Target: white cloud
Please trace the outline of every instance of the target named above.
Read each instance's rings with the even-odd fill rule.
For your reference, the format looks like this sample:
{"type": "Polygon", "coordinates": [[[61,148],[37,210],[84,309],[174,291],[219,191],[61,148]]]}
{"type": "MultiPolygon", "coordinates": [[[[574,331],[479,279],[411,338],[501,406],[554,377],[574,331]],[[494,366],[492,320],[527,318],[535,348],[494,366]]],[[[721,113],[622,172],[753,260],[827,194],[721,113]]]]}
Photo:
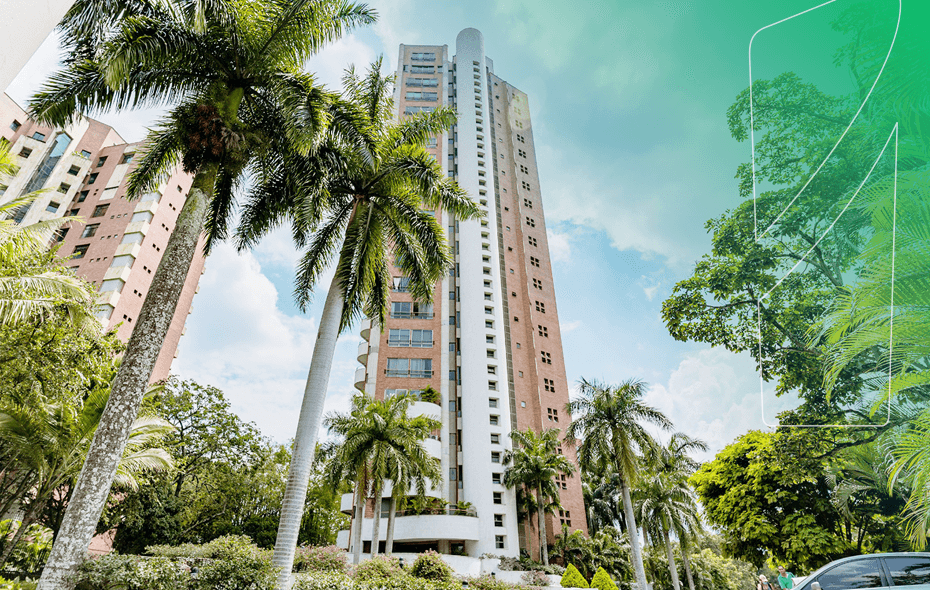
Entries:
{"type": "Polygon", "coordinates": [[[316,55],[310,58],[305,65],[306,70],[316,75],[318,81],[332,90],[340,90],[342,86],[342,79],[345,69],[354,64],[357,71],[364,71],[367,67],[376,57],[375,51],[357,38],[356,34],[348,34],[335,42],[325,47],[316,55]]]}
{"type": "MultiPolygon", "coordinates": [[[[274,285],[262,272],[261,266],[251,252],[238,256],[230,245],[222,245],[209,257],[198,294],[172,371],[182,377],[223,389],[238,415],[249,421],[254,421],[265,434],[283,443],[294,435],[316,333],[316,323],[312,318],[286,315],[278,307],[278,292],[274,285]]],[[[352,376],[357,365],[352,354],[357,346],[357,337],[339,339],[325,410],[345,410],[352,393],[352,376]]]]}
{"type": "MultiPolygon", "coordinates": [[[[665,413],[674,422],[674,429],[703,440],[709,444],[710,450],[701,460],[711,459],[715,454],[737,437],[752,429],[767,430],[762,418],[759,377],[753,360],[748,354],[734,354],[722,348],[712,348],[688,355],[671,374],[667,384],[655,384],[649,390],[644,401],[665,413]]],[[[776,413],[796,405],[796,399],[766,397],[766,420],[771,424],[776,413]]]]}
{"type": "Polygon", "coordinates": [[[662,282],[653,276],[642,275],[637,284],[642,288],[647,300],[652,301],[655,297],[662,284],[662,282]]]}
{"type": "Polygon", "coordinates": [[[569,262],[571,259],[571,248],[569,234],[557,232],[551,229],[547,229],[547,236],[549,248],[550,260],[560,262],[569,262]]]}
{"type": "Polygon", "coordinates": [[[582,326],[582,321],[578,320],[574,321],[560,322],[559,324],[560,328],[560,332],[563,334],[573,331],[582,326]]]}

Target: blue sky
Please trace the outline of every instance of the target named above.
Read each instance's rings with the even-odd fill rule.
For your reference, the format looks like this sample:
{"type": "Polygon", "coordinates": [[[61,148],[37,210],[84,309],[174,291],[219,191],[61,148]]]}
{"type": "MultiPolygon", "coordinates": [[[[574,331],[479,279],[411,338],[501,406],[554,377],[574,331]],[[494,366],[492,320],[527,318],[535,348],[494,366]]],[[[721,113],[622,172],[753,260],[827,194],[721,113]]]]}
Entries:
{"type": "MultiPolygon", "coordinates": [[[[467,3],[397,0],[371,3],[381,15],[377,26],[350,34],[310,61],[307,68],[334,87],[348,63],[364,66],[382,53],[393,71],[400,43],[448,44],[453,54],[456,34],[466,26],[480,29],[497,74],[529,94],[569,382],[584,376],[614,382],[636,377],[650,383],[649,402],[666,412],[680,430],[709,441],[712,454],[749,428],[762,428],[758,378],[750,358],[671,339],[660,318],[661,303],[710,245],[703,223],[738,203],[735,166],[749,159],[749,146],[730,139],[725,110],[748,83],[747,48],[750,36],[761,27],[811,6],[812,2],[697,2],[592,0],[584,3],[479,0],[467,3]]],[[[323,296],[304,315],[292,305],[291,280],[296,255],[285,234],[273,234],[254,251],[240,256],[222,246],[209,259],[173,372],[223,388],[242,417],[256,422],[266,434],[282,442],[293,435],[323,296]]],[[[327,406],[331,410],[347,408],[359,339],[353,331],[340,340],[327,406]]],[[[21,104],[56,64],[56,41],[50,38],[7,92],[21,104]]],[[[139,112],[95,117],[116,127],[128,141],[139,140],[157,112],[139,112]]],[[[802,42],[783,54],[803,66],[815,58],[802,42]]],[[[770,400],[769,417],[786,402],[770,400]]]]}

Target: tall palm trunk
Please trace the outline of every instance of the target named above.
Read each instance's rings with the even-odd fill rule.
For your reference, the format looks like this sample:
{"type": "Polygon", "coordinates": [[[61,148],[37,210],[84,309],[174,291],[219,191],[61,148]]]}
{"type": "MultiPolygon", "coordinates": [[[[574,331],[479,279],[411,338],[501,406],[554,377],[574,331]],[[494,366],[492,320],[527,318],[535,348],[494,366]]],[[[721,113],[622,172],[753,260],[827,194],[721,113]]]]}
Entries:
{"type": "Polygon", "coordinates": [[[169,239],[132,333],[117,374],[112,384],[110,397],[102,414],[49,557],[38,585],[38,590],[72,590],[75,571],[83,561],[106,501],[129,435],[178,304],[203,227],[208,202],[213,192],[217,169],[214,164],[198,172],[169,239]]]}
{"type": "Polygon", "coordinates": [[[379,546],[379,542],[381,510],[381,486],[380,482],[374,487],[374,508],[372,534],[372,544],[370,554],[372,558],[378,554],[379,546]]]}
{"type": "Polygon", "coordinates": [[[393,548],[394,530],[396,514],[396,506],[397,502],[396,497],[392,494],[390,501],[387,530],[385,554],[388,556],[392,555],[393,548]]]}
{"type": "Polygon", "coordinates": [[[545,510],[543,500],[542,486],[538,486],[536,491],[537,499],[537,503],[539,508],[538,513],[538,525],[540,541],[540,561],[545,565],[549,565],[548,559],[547,536],[545,517],[545,510]]]}
{"type": "Polygon", "coordinates": [[[334,277],[327,295],[314,348],[302,403],[281,513],[272,562],[273,566],[280,568],[275,588],[279,590],[289,590],[294,557],[319,430],[339,331],[343,307],[343,294],[338,278],[334,277]]]}
{"type": "Polygon", "coordinates": [[[634,568],[634,571],[639,590],[645,590],[649,587],[646,584],[646,579],[642,555],[633,509],[629,488],[626,483],[625,479],[621,478],[620,484],[627,530],[630,541],[630,545],[634,568]]]}
{"type": "Polygon", "coordinates": [[[359,564],[363,545],[362,532],[366,499],[364,493],[364,487],[362,483],[359,483],[356,498],[354,514],[355,514],[355,519],[353,524],[352,539],[353,564],[359,564]]]}
{"type": "Polygon", "coordinates": [[[668,566],[672,582],[673,590],[680,590],[680,584],[675,557],[674,556],[673,549],[668,529],[663,523],[663,534],[666,547],[668,566]]]}
{"type": "Polygon", "coordinates": [[[690,560],[688,556],[688,551],[685,543],[680,543],[682,554],[683,565],[687,580],[688,584],[689,590],[695,590],[695,587],[692,573],[690,565],[690,560]]]}

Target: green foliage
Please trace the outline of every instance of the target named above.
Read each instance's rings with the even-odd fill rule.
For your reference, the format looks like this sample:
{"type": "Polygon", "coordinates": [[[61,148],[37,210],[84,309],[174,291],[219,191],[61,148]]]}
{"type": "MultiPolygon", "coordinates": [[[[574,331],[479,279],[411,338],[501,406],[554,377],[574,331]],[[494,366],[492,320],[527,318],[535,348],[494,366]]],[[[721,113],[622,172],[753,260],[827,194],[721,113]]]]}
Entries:
{"type": "Polygon", "coordinates": [[[441,402],[441,396],[440,392],[436,391],[431,385],[427,385],[422,391],[419,397],[421,401],[433,403],[438,404],[441,402]]]}
{"type": "Polygon", "coordinates": [[[0,590],[36,590],[37,582],[29,581],[15,581],[17,580],[10,581],[6,580],[2,577],[0,577],[0,590]]]}
{"type": "Polygon", "coordinates": [[[573,564],[569,564],[566,569],[566,570],[561,579],[561,586],[564,588],[589,588],[589,585],[585,579],[573,564]]]}
{"type": "Polygon", "coordinates": [[[517,586],[498,579],[497,578],[487,574],[476,577],[470,577],[466,578],[469,585],[469,590],[516,590],[517,586]]]}
{"type": "Polygon", "coordinates": [[[418,555],[411,567],[410,572],[415,577],[433,581],[446,582],[453,580],[453,572],[450,566],[445,563],[437,552],[430,550],[418,555]]]}
{"type": "Polygon", "coordinates": [[[77,576],[76,590],[108,590],[119,586],[127,590],[185,590],[191,587],[191,576],[182,563],[176,560],[165,557],[142,558],[135,556],[111,554],[86,561],[81,565],[77,576]]]}
{"type": "Polygon", "coordinates": [[[845,544],[839,535],[839,516],[831,503],[831,491],[822,469],[805,470],[803,465],[785,465],[775,446],[776,435],[751,431],[726,447],[710,462],[703,465],[691,479],[703,505],[708,521],[722,530],[724,551],[730,555],[760,566],[769,555],[781,562],[793,563],[806,569],[814,569],[844,553],[845,544]]]}
{"type": "MultiPolygon", "coordinates": [[[[8,560],[4,565],[4,569],[8,571],[17,571],[27,574],[31,574],[39,571],[50,553],[54,534],[52,530],[38,523],[29,526],[14,548],[8,560]]],[[[21,524],[21,522],[9,519],[0,521],[0,552],[4,551],[8,543],[12,541],[12,537],[21,524]]]]}
{"type": "Polygon", "coordinates": [[[556,538],[554,552],[560,556],[563,563],[578,564],[577,568],[585,578],[592,576],[598,568],[603,568],[617,580],[632,580],[630,549],[626,536],[612,526],[606,526],[589,537],[579,530],[571,531],[563,525],[562,531],[556,538]]]}
{"type": "MultiPolygon", "coordinates": [[[[735,559],[724,557],[710,547],[689,553],[689,561],[696,590],[718,590],[722,588],[729,590],[755,590],[757,569],[749,563],[735,559]]],[[[672,586],[664,548],[647,548],[645,558],[648,574],[654,585],[655,590],[671,590],[672,586]]],[[[681,565],[681,555],[676,545],[675,551],[682,587],[686,585],[684,569],[681,565]]]]}
{"type": "Polygon", "coordinates": [[[348,568],[346,551],[333,545],[328,546],[302,546],[297,548],[295,554],[294,565],[295,571],[322,571],[345,572],[348,568]]]}
{"type": "Polygon", "coordinates": [[[397,558],[385,556],[376,556],[354,567],[352,574],[354,578],[361,581],[378,580],[400,576],[408,575],[397,558]]]}
{"type": "MultiPolygon", "coordinates": [[[[461,585],[458,581],[446,582],[436,582],[414,577],[406,573],[402,573],[394,576],[368,579],[362,579],[342,573],[324,572],[314,572],[297,574],[291,590],[438,590],[461,590],[461,585]]],[[[494,590],[513,590],[508,586],[494,590]]]]}
{"type": "Polygon", "coordinates": [[[612,580],[608,573],[602,568],[598,568],[598,569],[591,581],[590,586],[592,588],[596,588],[600,590],[617,590],[617,585],[612,580]]]}

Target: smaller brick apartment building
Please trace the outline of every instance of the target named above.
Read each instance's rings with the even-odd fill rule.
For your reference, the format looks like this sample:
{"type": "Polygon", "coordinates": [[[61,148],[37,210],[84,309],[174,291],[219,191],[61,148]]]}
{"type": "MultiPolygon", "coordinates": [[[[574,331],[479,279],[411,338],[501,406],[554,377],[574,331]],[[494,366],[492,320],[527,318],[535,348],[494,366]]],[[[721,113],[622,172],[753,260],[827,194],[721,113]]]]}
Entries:
{"type": "MultiPolygon", "coordinates": [[[[67,215],[80,217],[82,221],[69,224],[58,235],[58,254],[68,259],[75,272],[98,287],[98,318],[107,329],[115,328],[121,341],[128,341],[154,274],[192,182],[192,176],[178,169],[158,189],[135,201],[125,200],[127,179],[142,155],[143,144],[126,143],[116,130],[96,120],[83,118],[62,129],[37,124],[7,94],[0,94],[0,134],[10,145],[19,169],[13,177],[0,178],[0,204],[42,188],[46,190],[35,202],[14,212],[14,218],[24,224],[67,215]]],[[[177,310],[153,372],[152,381],[168,377],[204,266],[204,256],[200,247],[194,258],[177,310]]]]}

